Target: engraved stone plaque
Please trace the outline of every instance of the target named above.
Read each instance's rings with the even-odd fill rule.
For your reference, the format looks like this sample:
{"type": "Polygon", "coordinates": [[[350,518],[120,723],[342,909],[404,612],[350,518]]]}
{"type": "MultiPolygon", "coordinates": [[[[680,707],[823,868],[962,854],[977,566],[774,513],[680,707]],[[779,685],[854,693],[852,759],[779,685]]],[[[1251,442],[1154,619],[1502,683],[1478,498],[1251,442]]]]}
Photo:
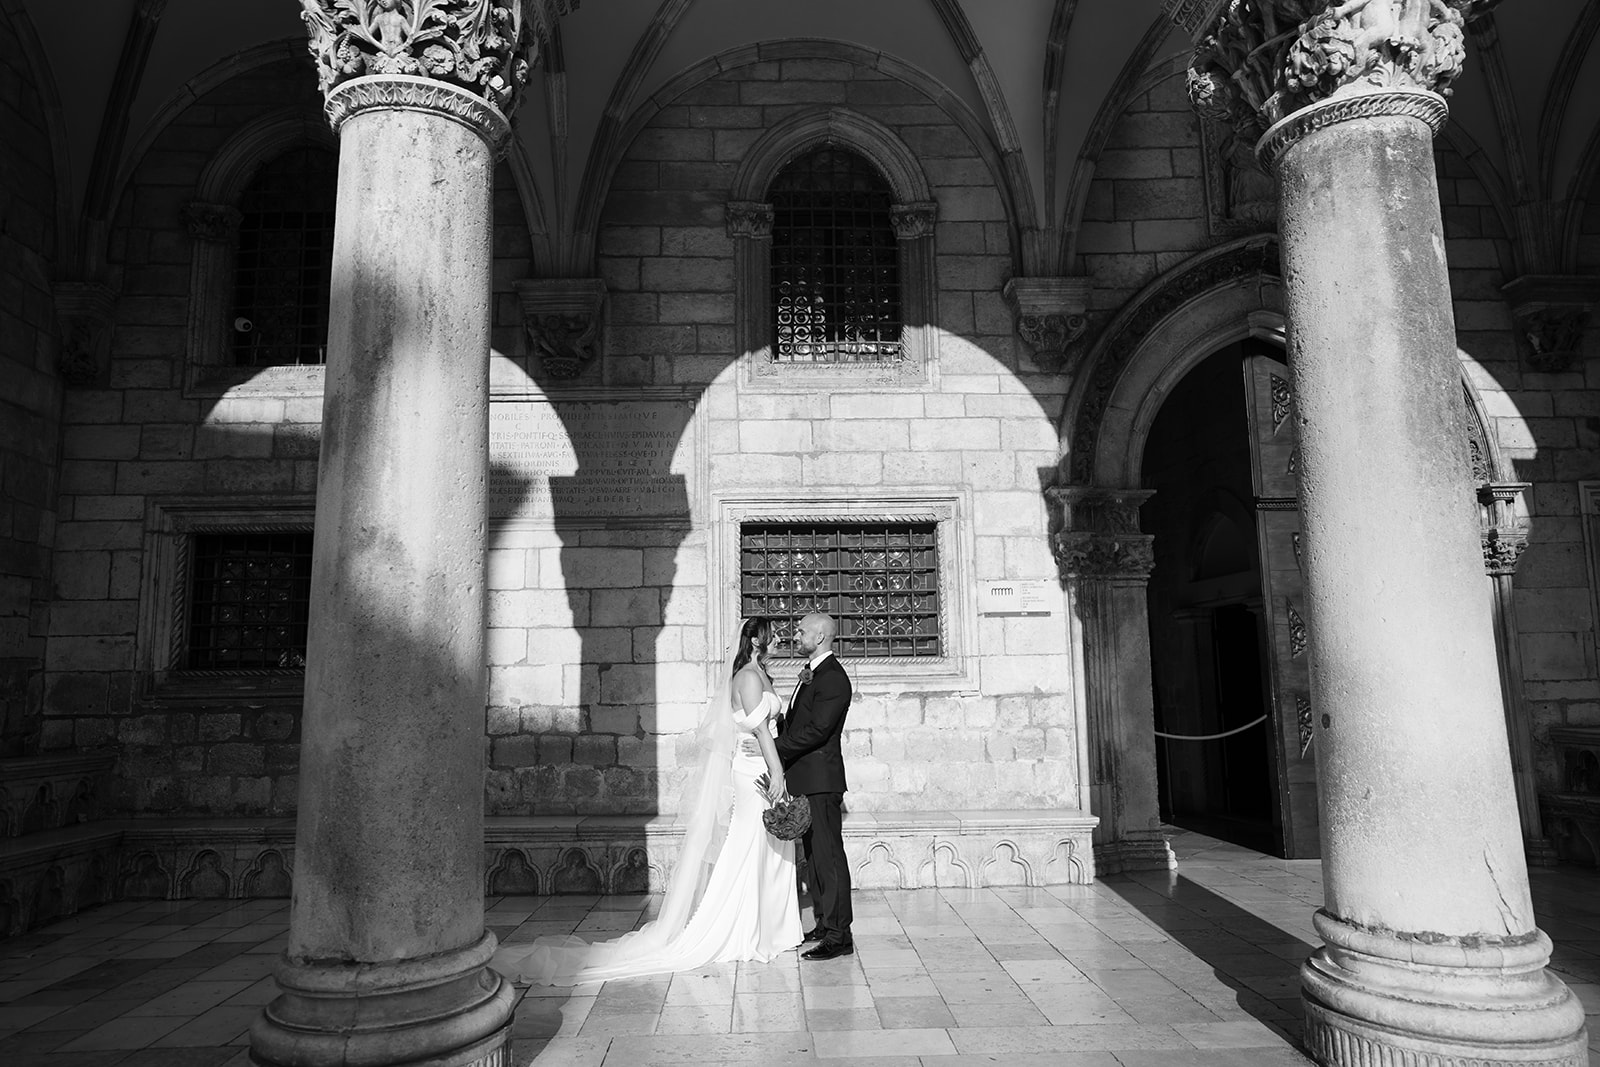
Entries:
{"type": "Polygon", "coordinates": [[[490,462],[489,511],[491,518],[527,521],[542,525],[688,522],[689,513],[688,483],[694,469],[694,405],[688,401],[496,400],[490,406],[490,462]]]}

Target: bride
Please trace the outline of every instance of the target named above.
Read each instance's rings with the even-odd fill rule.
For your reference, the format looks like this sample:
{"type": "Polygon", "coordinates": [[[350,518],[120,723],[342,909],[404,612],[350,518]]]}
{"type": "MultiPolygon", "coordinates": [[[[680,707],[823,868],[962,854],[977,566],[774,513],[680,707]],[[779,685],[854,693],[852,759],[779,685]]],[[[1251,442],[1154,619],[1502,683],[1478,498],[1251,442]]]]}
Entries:
{"type": "Polygon", "coordinates": [[[517,983],[567,985],[691,969],[719,961],[768,961],[802,943],[792,842],[770,837],[761,818],[769,800],[784,796],[784,776],[774,742],[776,715],[782,705],[764,665],[775,627],[769,618],[751,618],[742,624],[737,645],[695,734],[700,758],[690,772],[678,813],[686,833],[657,919],[612,941],[589,944],[576,937],[543,937],[530,944],[501,946],[490,965],[517,983]],[[735,740],[738,733],[754,735],[762,755],[745,755],[735,740]]]}

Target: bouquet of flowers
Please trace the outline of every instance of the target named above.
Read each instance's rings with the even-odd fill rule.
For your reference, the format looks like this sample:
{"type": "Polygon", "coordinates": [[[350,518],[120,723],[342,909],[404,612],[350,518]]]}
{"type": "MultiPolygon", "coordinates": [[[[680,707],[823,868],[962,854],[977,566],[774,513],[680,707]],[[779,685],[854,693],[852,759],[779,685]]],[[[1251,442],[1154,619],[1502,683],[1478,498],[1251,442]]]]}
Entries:
{"type": "Polygon", "coordinates": [[[762,815],[763,822],[768,832],[779,840],[792,841],[801,837],[811,826],[811,812],[809,798],[802,796],[786,796],[774,802],[762,815]]]}

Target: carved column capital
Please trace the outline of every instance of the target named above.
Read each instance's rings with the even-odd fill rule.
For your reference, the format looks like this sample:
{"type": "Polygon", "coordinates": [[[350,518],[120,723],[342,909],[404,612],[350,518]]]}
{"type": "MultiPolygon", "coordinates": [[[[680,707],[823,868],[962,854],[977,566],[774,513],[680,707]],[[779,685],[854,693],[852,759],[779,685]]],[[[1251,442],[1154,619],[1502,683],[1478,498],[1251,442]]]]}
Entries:
{"type": "Polygon", "coordinates": [[[93,386],[99,382],[108,363],[110,332],[116,296],[114,289],[96,282],[61,282],[54,289],[54,302],[60,333],[57,366],[65,384],[74,387],[93,386]]]}
{"type": "Polygon", "coordinates": [[[1600,278],[1574,275],[1523,275],[1502,286],[1517,326],[1515,332],[1523,357],[1532,369],[1546,374],[1570,370],[1580,355],[1582,338],[1595,303],[1600,301],[1600,278]]]}
{"type": "Polygon", "coordinates": [[[1017,333],[1033,350],[1035,360],[1042,369],[1050,372],[1071,373],[1082,351],[1079,344],[1085,337],[1089,329],[1088,302],[1092,281],[1086,277],[1023,277],[1009,279],[1003,288],[1002,295],[1015,312],[1017,333]]]}
{"type": "Polygon", "coordinates": [[[434,109],[474,127],[498,150],[510,133],[508,121],[539,50],[550,38],[558,17],[576,8],[581,0],[300,0],[330,124],[336,128],[351,115],[374,108],[434,109]]]}
{"type": "Polygon", "coordinates": [[[1528,524],[1519,503],[1522,495],[1532,484],[1524,482],[1492,482],[1479,487],[1478,496],[1481,507],[1481,539],[1486,571],[1492,577],[1511,575],[1528,544],[1528,524]]]}
{"type": "Polygon", "coordinates": [[[1052,547],[1062,578],[1126,579],[1146,582],[1154,567],[1153,536],[1141,532],[1138,509],[1153,495],[1153,491],[1112,489],[1082,486],[1059,486],[1048,489],[1045,494],[1057,512],[1052,547]]]}
{"type": "Polygon", "coordinates": [[[890,209],[891,225],[898,240],[912,240],[932,236],[937,216],[937,203],[933,201],[916,201],[902,204],[893,204],[890,209]]]}
{"type": "Polygon", "coordinates": [[[539,357],[544,374],[554,380],[570,380],[579,376],[587,365],[600,356],[604,304],[607,291],[603,281],[596,279],[520,279],[516,283],[531,351],[539,357]]]}
{"type": "Polygon", "coordinates": [[[1287,147],[1310,131],[1353,118],[1400,114],[1416,116],[1437,132],[1447,115],[1444,100],[1465,62],[1464,17],[1473,0],[1229,0],[1214,6],[1182,1],[1169,7],[1169,15],[1184,24],[1202,28],[1187,77],[1190,102],[1202,116],[1225,121],[1256,145],[1257,156],[1268,170],[1287,147]]]}
{"type": "Polygon", "coordinates": [[[753,201],[729,201],[725,206],[725,219],[728,236],[734,238],[771,239],[775,216],[773,204],[753,201]]]}
{"type": "Polygon", "coordinates": [[[197,201],[189,201],[184,210],[184,220],[188,233],[197,239],[227,244],[233,243],[237,236],[243,217],[242,212],[232,205],[197,201]]]}

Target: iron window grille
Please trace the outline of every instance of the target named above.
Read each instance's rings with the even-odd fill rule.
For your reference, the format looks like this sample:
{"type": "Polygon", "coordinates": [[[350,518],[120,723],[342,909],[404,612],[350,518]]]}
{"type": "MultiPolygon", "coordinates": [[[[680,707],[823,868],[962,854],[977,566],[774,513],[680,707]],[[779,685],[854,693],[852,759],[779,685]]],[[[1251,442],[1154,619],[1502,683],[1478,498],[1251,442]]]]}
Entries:
{"type": "Polygon", "coordinates": [[[784,653],[794,651],[788,641],[799,618],[818,610],[833,616],[840,626],[834,647],[838,655],[851,657],[936,658],[942,655],[937,526],[934,522],[799,523],[745,523],[740,530],[741,605],[743,617],[764,616],[777,620],[784,653]]]}
{"type": "Polygon", "coordinates": [[[234,362],[240,366],[317,365],[325,362],[337,178],[335,156],[326,149],[308,147],[292,150],[263,167],[243,194],[236,260],[233,335],[234,362]]]}
{"type": "Polygon", "coordinates": [[[838,363],[895,361],[902,357],[902,307],[898,244],[891,220],[892,191],[887,183],[861,155],[825,146],[789,162],[773,181],[769,194],[773,209],[771,289],[774,328],[773,359],[781,362],[838,363]]]}
{"type": "Polygon", "coordinates": [[[191,670],[303,670],[306,654],[312,548],[312,534],[308,531],[265,532],[196,534],[192,537],[188,597],[188,628],[184,666],[191,670]]]}

